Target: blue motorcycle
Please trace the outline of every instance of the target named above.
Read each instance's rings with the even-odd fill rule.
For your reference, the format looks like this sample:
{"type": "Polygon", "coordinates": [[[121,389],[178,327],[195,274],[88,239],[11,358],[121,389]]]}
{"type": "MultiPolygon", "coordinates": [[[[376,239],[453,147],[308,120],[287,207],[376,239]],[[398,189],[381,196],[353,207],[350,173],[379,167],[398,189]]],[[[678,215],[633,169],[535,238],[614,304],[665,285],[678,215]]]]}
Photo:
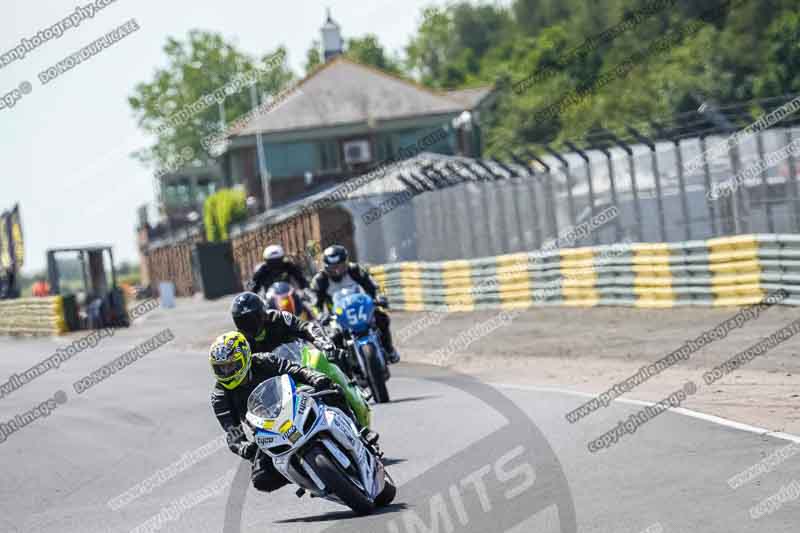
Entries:
{"type": "Polygon", "coordinates": [[[356,380],[360,386],[371,389],[373,399],[378,403],[385,403],[390,401],[386,383],[390,374],[380,339],[380,334],[374,323],[374,303],[371,297],[359,290],[344,287],[333,296],[333,308],[336,324],[343,334],[346,348],[355,364],[351,365],[356,380]]]}

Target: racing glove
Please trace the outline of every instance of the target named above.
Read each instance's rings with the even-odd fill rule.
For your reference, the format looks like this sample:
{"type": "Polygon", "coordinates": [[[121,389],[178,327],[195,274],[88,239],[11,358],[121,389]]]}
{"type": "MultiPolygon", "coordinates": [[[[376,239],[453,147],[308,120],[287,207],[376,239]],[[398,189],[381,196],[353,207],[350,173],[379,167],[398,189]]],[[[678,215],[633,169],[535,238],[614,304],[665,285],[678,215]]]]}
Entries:
{"type": "Polygon", "coordinates": [[[239,450],[239,455],[243,458],[252,461],[255,457],[258,450],[258,445],[254,442],[245,442],[240,445],[239,450]]]}
{"type": "Polygon", "coordinates": [[[325,339],[318,339],[316,343],[316,347],[322,351],[327,356],[332,356],[335,354],[336,348],[335,344],[329,340],[325,339]]]}
{"type": "Polygon", "coordinates": [[[345,349],[335,349],[329,357],[329,360],[340,366],[347,363],[348,353],[345,349]]]}
{"type": "Polygon", "coordinates": [[[321,374],[311,379],[311,385],[318,391],[332,390],[336,390],[338,387],[335,382],[325,375],[321,374]]]}

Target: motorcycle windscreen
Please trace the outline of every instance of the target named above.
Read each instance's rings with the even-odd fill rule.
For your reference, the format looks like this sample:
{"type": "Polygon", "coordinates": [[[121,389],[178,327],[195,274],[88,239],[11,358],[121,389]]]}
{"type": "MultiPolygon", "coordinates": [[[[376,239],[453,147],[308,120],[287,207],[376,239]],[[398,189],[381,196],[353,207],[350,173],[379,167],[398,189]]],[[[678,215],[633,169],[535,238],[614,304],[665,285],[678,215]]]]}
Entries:
{"type": "Polygon", "coordinates": [[[335,292],[332,298],[333,303],[335,307],[340,307],[344,305],[348,298],[354,295],[359,294],[364,294],[363,289],[359,285],[355,284],[350,286],[344,287],[335,292]]]}
{"type": "Polygon", "coordinates": [[[266,294],[269,307],[275,309],[288,312],[292,314],[297,314],[297,309],[295,301],[295,295],[292,286],[286,282],[280,281],[272,284],[266,294]]]}
{"type": "Polygon", "coordinates": [[[290,284],[284,281],[279,281],[274,283],[270,286],[269,291],[270,292],[277,295],[286,295],[290,293],[292,288],[290,284]]]}
{"type": "Polygon", "coordinates": [[[292,361],[302,365],[303,361],[302,355],[305,344],[303,341],[297,340],[280,345],[276,349],[272,351],[272,356],[292,361]]]}
{"type": "Polygon", "coordinates": [[[290,386],[290,382],[284,383],[283,377],[276,377],[265,381],[255,388],[249,396],[247,406],[248,412],[259,418],[266,420],[278,418],[283,410],[284,400],[286,393],[285,386],[290,386]]]}

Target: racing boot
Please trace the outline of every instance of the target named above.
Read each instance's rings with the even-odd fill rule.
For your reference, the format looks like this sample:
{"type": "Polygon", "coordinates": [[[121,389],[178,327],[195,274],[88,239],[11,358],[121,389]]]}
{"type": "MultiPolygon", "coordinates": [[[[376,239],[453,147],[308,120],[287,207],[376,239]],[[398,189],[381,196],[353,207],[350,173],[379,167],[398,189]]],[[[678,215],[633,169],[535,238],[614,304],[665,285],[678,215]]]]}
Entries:
{"type": "Polygon", "coordinates": [[[361,428],[361,436],[367,443],[371,445],[375,445],[379,439],[379,434],[373,431],[368,428],[361,428]]]}
{"type": "Polygon", "coordinates": [[[378,433],[373,431],[368,428],[362,428],[360,434],[362,441],[364,441],[368,447],[372,449],[376,456],[380,458],[384,455],[380,448],[378,444],[379,437],[378,433]]]}
{"type": "Polygon", "coordinates": [[[391,332],[388,327],[383,331],[381,331],[380,341],[383,346],[386,357],[387,363],[391,364],[395,364],[399,362],[400,358],[399,354],[396,349],[393,345],[391,332]]]}

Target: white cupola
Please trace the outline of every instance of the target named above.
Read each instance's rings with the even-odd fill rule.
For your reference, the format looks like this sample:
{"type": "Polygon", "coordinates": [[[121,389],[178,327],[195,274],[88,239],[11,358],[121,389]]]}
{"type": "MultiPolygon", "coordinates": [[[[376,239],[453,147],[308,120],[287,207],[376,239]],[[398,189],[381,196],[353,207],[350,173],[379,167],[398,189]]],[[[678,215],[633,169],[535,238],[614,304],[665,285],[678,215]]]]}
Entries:
{"type": "Polygon", "coordinates": [[[324,58],[326,62],[335,57],[343,53],[343,40],[341,35],[341,31],[339,26],[331,17],[330,9],[328,7],[327,12],[327,20],[321,29],[324,58]]]}

